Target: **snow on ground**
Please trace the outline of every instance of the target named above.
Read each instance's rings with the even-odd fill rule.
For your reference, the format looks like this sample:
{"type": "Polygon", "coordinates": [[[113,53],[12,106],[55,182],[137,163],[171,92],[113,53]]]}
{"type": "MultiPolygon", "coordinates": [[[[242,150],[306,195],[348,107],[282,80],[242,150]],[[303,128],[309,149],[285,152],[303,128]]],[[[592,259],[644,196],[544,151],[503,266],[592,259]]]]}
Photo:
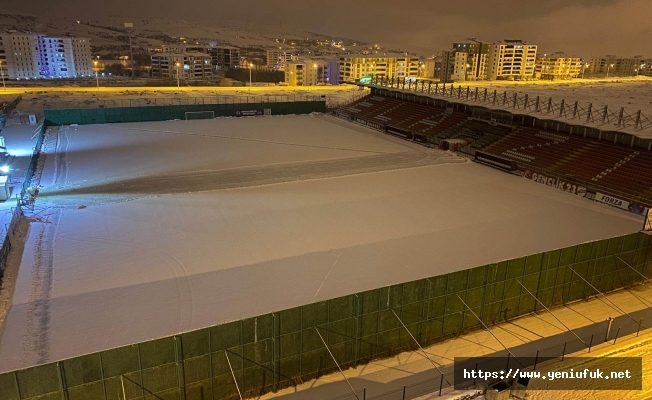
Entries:
{"type": "Polygon", "coordinates": [[[639,217],[476,164],[443,151],[426,148],[330,117],[317,115],[122,124],[51,128],[45,143],[47,154],[41,182],[43,187],[30,222],[23,254],[12,254],[9,267],[17,276],[13,301],[0,341],[0,372],[146,340],[392,284],[413,280],[561,247],[638,231],[642,222],[639,217]]]}
{"type": "Polygon", "coordinates": [[[594,79],[578,79],[562,81],[531,81],[503,83],[499,81],[472,82],[470,86],[478,86],[484,89],[485,87],[491,92],[496,89],[499,93],[507,91],[508,95],[516,92],[521,96],[527,94],[531,97],[539,96],[544,99],[552,98],[558,102],[564,98],[568,103],[577,101],[584,107],[590,103],[597,108],[602,108],[606,105],[613,110],[619,110],[621,106],[631,113],[641,110],[646,115],[652,119],[652,78],[642,76],[636,79],[632,78],[594,79]]]}
{"type": "MultiPolygon", "coordinates": [[[[454,95],[424,95],[477,106],[486,107],[490,109],[511,111],[516,114],[528,114],[541,119],[557,120],[571,124],[593,127],[606,131],[617,131],[629,133],[645,139],[652,139],[652,128],[649,123],[652,119],[652,77],[639,77],[637,78],[593,79],[561,81],[533,81],[519,82],[489,81],[469,82],[469,85],[454,83],[454,95]],[[558,110],[563,100],[566,107],[566,114],[546,113],[549,98],[553,101],[553,110],[558,110]],[[600,112],[604,110],[605,105],[609,107],[608,121],[602,121],[600,112]],[[623,116],[627,123],[618,127],[618,117],[621,108],[624,108],[623,116]],[[474,102],[473,95],[466,99],[466,87],[472,95],[478,88],[479,100],[474,102]],[[593,121],[587,122],[585,116],[591,102],[593,121]],[[514,94],[518,95],[520,109],[509,105],[513,101],[514,94]],[[638,110],[641,111],[640,123],[643,128],[634,128],[638,110]],[[540,99],[540,112],[534,112],[534,106],[538,95],[540,99]],[[522,110],[526,93],[530,110],[526,111],[522,110]],[[574,119],[572,109],[576,100],[578,104],[578,114],[574,119]],[[494,90],[497,94],[497,103],[493,103],[494,90]],[[507,92],[507,103],[503,105],[502,100],[507,92]],[[485,88],[487,92],[487,102],[483,101],[485,88]],[[458,87],[462,89],[458,98],[458,87]]],[[[391,90],[413,94],[412,90],[393,89],[391,90]]],[[[450,94],[451,83],[445,87],[450,94]]]]}

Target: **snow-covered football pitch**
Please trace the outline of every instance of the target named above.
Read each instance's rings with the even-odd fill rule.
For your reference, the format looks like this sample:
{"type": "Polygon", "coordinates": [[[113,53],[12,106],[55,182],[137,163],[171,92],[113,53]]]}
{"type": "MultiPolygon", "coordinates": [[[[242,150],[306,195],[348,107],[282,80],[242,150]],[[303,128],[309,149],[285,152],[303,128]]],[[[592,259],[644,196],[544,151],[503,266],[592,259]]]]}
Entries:
{"type": "Polygon", "coordinates": [[[53,127],[49,129],[40,181],[42,187],[33,211],[21,224],[22,235],[10,257],[5,294],[10,293],[8,314],[0,331],[0,372],[142,341],[388,285],[428,277],[575,244],[635,232],[642,227],[642,218],[469,161],[447,152],[427,148],[328,116],[309,115],[53,127]]]}

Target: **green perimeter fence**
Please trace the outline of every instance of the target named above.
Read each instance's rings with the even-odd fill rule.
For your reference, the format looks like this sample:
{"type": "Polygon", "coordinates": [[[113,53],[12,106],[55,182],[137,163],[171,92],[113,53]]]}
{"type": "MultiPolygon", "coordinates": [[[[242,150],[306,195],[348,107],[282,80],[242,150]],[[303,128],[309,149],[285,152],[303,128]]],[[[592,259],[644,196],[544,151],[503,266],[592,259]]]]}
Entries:
{"type": "Polygon", "coordinates": [[[306,114],[314,112],[326,112],[326,102],[322,100],[283,102],[229,103],[213,104],[166,105],[160,106],[144,105],[129,107],[90,108],[58,109],[48,109],[44,110],[46,125],[93,124],[132,122],[159,121],[178,119],[183,120],[187,118],[186,113],[213,112],[215,117],[245,116],[254,115],[273,115],[306,114]]]}
{"type": "Polygon", "coordinates": [[[123,389],[126,399],[237,399],[239,387],[245,396],[252,396],[297,384],[337,369],[317,332],[323,337],[338,363],[346,368],[415,348],[414,342],[395,316],[394,311],[421,345],[428,345],[444,338],[481,327],[473,312],[487,325],[542,309],[524,287],[549,308],[595,295],[593,287],[605,292],[639,283],[652,274],[651,236],[643,232],[596,241],[424,279],[376,289],[145,342],[99,352],[0,375],[0,393],[3,400],[40,400],[123,399],[123,389]]]}

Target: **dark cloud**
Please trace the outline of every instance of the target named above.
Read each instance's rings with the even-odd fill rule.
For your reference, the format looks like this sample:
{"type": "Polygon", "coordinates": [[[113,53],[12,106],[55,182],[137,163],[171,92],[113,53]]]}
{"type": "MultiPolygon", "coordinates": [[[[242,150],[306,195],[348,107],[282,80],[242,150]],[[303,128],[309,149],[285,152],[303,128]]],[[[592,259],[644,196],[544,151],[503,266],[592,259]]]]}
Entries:
{"type": "Polygon", "coordinates": [[[423,0],[419,2],[408,2],[376,0],[212,0],[69,0],[65,1],[25,0],[8,5],[10,10],[36,14],[63,15],[73,18],[95,18],[115,14],[142,18],[149,17],[192,20],[217,24],[235,20],[256,23],[280,23],[284,26],[338,36],[345,36],[369,42],[389,43],[405,49],[414,49],[428,55],[450,46],[451,42],[473,37],[492,42],[504,38],[516,38],[539,44],[543,52],[564,51],[586,57],[608,54],[652,56],[652,49],[648,40],[652,35],[652,0],[525,0],[518,2],[511,0],[477,0],[455,1],[423,0]]]}

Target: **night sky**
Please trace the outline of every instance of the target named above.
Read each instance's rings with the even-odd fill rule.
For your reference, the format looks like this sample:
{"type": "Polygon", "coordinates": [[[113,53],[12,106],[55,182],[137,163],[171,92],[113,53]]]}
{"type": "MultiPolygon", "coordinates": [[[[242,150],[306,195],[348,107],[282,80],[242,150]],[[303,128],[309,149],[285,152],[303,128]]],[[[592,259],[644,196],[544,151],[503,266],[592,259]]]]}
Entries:
{"type": "Polygon", "coordinates": [[[612,54],[627,56],[637,55],[652,56],[652,0],[539,0],[535,1],[493,0],[442,1],[436,0],[405,1],[387,0],[163,0],[24,0],[5,2],[2,12],[17,12],[56,16],[64,14],[71,18],[89,18],[100,19],[104,15],[122,15],[142,18],[153,17],[218,23],[229,20],[280,23],[284,26],[326,34],[391,45],[429,55],[449,47],[452,42],[472,37],[488,42],[504,39],[520,39],[540,45],[540,53],[560,51],[584,57],[612,54]]]}

